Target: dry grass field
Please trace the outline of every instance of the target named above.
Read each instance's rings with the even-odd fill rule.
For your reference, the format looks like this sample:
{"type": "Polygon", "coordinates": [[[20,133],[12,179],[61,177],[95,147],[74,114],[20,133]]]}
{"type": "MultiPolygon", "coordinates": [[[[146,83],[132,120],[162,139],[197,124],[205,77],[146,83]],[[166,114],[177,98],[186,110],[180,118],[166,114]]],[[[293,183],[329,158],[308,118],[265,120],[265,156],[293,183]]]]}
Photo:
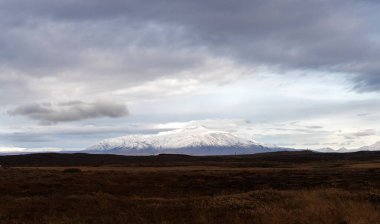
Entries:
{"type": "Polygon", "coordinates": [[[292,223],[319,224],[380,223],[380,153],[330,154],[319,154],[307,152],[298,153],[278,153],[247,156],[213,157],[195,157],[168,155],[145,157],[129,157],[102,155],[64,154],[47,154],[0,157],[0,163],[10,168],[0,170],[0,223],[8,224],[17,223],[136,223],[206,223],[210,224],[229,223],[265,224],[272,223],[288,224],[292,223]]]}

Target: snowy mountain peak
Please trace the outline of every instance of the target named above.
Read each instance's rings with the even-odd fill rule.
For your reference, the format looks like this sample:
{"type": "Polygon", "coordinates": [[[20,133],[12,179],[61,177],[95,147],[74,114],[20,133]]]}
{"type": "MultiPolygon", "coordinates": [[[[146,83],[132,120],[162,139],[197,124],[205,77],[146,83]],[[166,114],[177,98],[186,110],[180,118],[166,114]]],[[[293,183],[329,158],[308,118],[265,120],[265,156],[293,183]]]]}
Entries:
{"type": "Polygon", "coordinates": [[[344,147],[338,149],[324,148],[315,150],[313,151],[322,152],[340,153],[358,152],[359,151],[380,151],[380,141],[371,145],[365,146],[363,146],[359,148],[354,148],[348,149],[344,147]]]}
{"type": "Polygon", "coordinates": [[[259,144],[252,139],[239,136],[230,132],[211,129],[201,125],[194,125],[174,130],[162,132],[154,135],[129,135],[121,137],[104,140],[93,146],[87,149],[93,152],[102,151],[102,153],[110,153],[115,152],[119,154],[147,154],[170,153],[180,153],[198,155],[227,154],[234,154],[238,153],[243,154],[247,154],[265,151],[272,151],[272,149],[259,144]]]}
{"type": "Polygon", "coordinates": [[[376,151],[380,150],[380,141],[377,142],[373,144],[368,146],[365,146],[361,147],[357,150],[362,151],[376,151]]]}

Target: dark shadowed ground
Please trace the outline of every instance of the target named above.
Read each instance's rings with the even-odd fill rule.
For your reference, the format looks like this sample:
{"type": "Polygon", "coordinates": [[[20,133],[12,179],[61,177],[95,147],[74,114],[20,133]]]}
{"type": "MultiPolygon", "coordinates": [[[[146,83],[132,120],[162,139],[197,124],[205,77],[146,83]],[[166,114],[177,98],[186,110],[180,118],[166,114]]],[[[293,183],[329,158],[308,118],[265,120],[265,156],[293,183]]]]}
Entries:
{"type": "Polygon", "coordinates": [[[336,224],[353,223],[380,223],[380,152],[365,152],[346,154],[324,154],[308,152],[280,152],[275,153],[239,156],[197,157],[174,155],[165,155],[145,157],[131,157],[108,155],[68,154],[40,154],[0,157],[0,164],[10,168],[0,170],[0,223],[211,223],[332,223],[336,224]]]}

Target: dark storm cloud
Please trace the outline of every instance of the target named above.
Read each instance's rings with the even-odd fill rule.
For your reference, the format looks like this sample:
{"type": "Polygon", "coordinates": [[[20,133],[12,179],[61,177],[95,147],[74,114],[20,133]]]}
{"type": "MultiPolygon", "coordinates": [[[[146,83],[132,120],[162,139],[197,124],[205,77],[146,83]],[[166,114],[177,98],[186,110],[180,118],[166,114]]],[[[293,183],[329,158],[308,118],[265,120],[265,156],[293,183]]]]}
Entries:
{"type": "Polygon", "coordinates": [[[91,118],[108,117],[114,118],[118,117],[122,117],[128,115],[129,113],[125,105],[117,103],[101,101],[92,103],[87,103],[79,101],[71,101],[73,102],[68,102],[56,104],[44,103],[36,104],[32,104],[20,106],[8,112],[10,115],[17,116],[23,116],[27,117],[31,119],[37,120],[44,124],[48,124],[60,122],[77,121],[91,118]]]}
{"type": "Polygon", "coordinates": [[[264,66],[274,69],[289,70],[300,69],[347,73],[351,74],[354,88],[359,91],[380,91],[379,77],[380,71],[378,64],[380,57],[377,17],[379,5],[376,1],[331,0],[234,0],[209,0],[205,1],[161,0],[152,1],[142,0],[96,0],[92,1],[76,0],[61,1],[41,0],[24,1],[18,0],[9,1],[4,0],[0,2],[0,26],[2,33],[0,40],[0,59],[3,67],[15,69],[34,76],[52,76],[83,81],[102,80],[106,75],[116,82],[135,83],[171,75],[176,76],[179,72],[203,66],[206,56],[227,57],[243,65],[264,66]]]}

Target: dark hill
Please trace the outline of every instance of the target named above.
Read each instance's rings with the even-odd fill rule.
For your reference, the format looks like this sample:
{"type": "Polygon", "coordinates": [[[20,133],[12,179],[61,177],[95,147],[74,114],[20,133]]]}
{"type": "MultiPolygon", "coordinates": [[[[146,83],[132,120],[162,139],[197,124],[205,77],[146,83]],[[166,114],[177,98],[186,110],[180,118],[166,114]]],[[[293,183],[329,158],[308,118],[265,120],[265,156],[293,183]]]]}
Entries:
{"type": "Polygon", "coordinates": [[[310,151],[301,151],[297,152],[281,152],[265,153],[249,155],[223,156],[193,156],[173,154],[162,154],[155,156],[130,156],[93,154],[75,153],[71,154],[63,153],[42,153],[34,154],[14,155],[0,156],[0,165],[13,166],[102,166],[106,165],[127,166],[168,166],[205,165],[251,167],[267,167],[288,166],[292,164],[307,163],[341,163],[347,161],[358,162],[380,160],[380,152],[372,152],[338,153],[318,153],[310,151]]]}

